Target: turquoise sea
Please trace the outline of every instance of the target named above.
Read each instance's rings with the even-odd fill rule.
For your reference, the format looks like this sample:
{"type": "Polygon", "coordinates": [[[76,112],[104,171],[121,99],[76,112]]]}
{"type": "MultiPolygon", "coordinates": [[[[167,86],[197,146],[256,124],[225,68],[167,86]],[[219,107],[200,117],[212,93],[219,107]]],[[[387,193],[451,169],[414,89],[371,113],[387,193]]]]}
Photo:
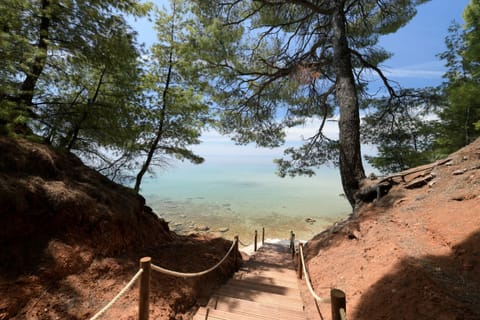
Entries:
{"type": "Polygon", "coordinates": [[[232,240],[237,233],[244,244],[251,243],[255,228],[260,233],[263,226],[265,230],[265,238],[280,239],[288,238],[291,230],[295,231],[297,239],[307,240],[334,222],[346,217],[351,211],[349,204],[341,194],[343,193],[337,168],[325,168],[318,170],[317,175],[312,177],[280,178],[275,173],[275,164],[266,162],[207,163],[200,165],[181,164],[157,171],[154,177],[145,178],[141,192],[158,215],[169,222],[170,228],[178,233],[185,234],[204,229],[232,240]],[[307,218],[311,219],[308,223],[307,218]]]}

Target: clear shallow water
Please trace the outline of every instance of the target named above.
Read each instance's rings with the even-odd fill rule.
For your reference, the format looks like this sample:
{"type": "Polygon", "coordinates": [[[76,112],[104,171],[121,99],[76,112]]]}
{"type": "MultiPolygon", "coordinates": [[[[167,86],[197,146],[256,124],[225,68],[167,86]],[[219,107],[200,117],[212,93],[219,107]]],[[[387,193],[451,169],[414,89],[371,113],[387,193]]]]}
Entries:
{"type": "Polygon", "coordinates": [[[253,237],[254,230],[265,227],[266,238],[287,238],[292,229],[299,239],[308,239],[333,222],[347,216],[351,212],[348,202],[341,196],[342,190],[339,176],[336,170],[327,168],[321,170],[313,177],[281,178],[275,175],[274,165],[244,163],[242,164],[219,164],[185,165],[158,172],[156,177],[145,179],[141,191],[147,202],[159,215],[170,222],[170,228],[180,233],[189,233],[205,225],[210,231],[231,239],[237,233],[245,244],[253,237]],[[305,222],[306,218],[315,219],[314,223],[305,222]]]}

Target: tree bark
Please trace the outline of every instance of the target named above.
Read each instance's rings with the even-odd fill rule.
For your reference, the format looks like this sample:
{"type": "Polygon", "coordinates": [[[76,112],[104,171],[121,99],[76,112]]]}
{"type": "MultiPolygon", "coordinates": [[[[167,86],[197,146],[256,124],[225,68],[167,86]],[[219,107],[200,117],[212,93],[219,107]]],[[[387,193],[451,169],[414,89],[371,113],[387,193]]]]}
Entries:
{"type": "Polygon", "coordinates": [[[156,135],[149,147],[147,157],[136,177],[134,189],[137,193],[139,192],[141,183],[144,175],[147,171],[155,155],[155,153],[162,137],[164,132],[164,125],[166,118],[167,100],[167,96],[170,86],[171,79],[173,66],[173,49],[171,49],[169,56],[169,64],[168,68],[166,81],[162,96],[162,107],[160,111],[159,120],[159,125],[157,129],[156,135]]]}
{"type": "Polygon", "coordinates": [[[37,51],[27,73],[26,77],[21,86],[20,97],[20,101],[27,110],[30,115],[32,114],[30,107],[32,106],[33,102],[34,89],[46,63],[48,50],[49,31],[51,22],[51,20],[47,13],[50,4],[50,0],[41,0],[41,13],[39,29],[38,30],[39,38],[37,46],[37,51]]]}
{"type": "MultiPolygon", "coordinates": [[[[159,126],[158,126],[155,138],[149,148],[148,154],[146,159],[136,177],[134,189],[137,193],[139,192],[141,183],[144,175],[147,171],[155,155],[156,151],[164,133],[164,126],[165,122],[168,103],[167,98],[169,92],[170,86],[172,80],[172,76],[174,61],[174,48],[170,46],[169,56],[168,69],[164,88],[162,94],[162,106],[160,111],[159,120],[159,126]]],[[[174,19],[171,26],[170,34],[171,42],[173,43],[175,28],[176,28],[175,19],[174,19]]],[[[172,10],[174,15],[174,18],[177,13],[175,4],[173,1],[173,6],[172,10]]]]}
{"type": "Polygon", "coordinates": [[[351,54],[348,44],[348,40],[346,36],[346,18],[344,12],[344,7],[345,1],[337,1],[335,5],[335,11],[332,16],[333,44],[336,78],[336,97],[340,112],[339,127],[340,171],[342,184],[346,197],[354,210],[356,202],[355,195],[359,188],[361,180],[365,178],[365,174],[362,162],[360,146],[360,128],[359,105],[356,87],[352,69],[351,54]]]}

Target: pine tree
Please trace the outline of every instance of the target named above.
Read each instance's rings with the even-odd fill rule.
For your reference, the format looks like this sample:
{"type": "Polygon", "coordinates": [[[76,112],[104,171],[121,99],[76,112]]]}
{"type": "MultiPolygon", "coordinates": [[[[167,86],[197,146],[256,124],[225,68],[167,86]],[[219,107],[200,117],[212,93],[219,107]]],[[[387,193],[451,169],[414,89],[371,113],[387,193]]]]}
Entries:
{"type": "MultiPolygon", "coordinates": [[[[102,45],[108,43],[106,39],[118,31],[125,35],[125,14],[145,15],[151,5],[144,5],[137,1],[124,0],[116,1],[79,1],[71,0],[67,1],[49,0],[28,1],[6,0],[0,3],[0,41],[2,49],[0,55],[2,62],[0,69],[0,125],[4,131],[29,131],[28,127],[41,116],[45,105],[50,102],[44,99],[43,91],[56,92],[57,83],[50,81],[56,78],[50,74],[54,72],[64,73],[64,68],[76,68],[69,64],[70,60],[76,63],[83,60],[89,62],[101,55],[108,56],[114,52],[102,45]],[[104,51],[99,53],[99,44],[104,51]]],[[[52,94],[47,97],[52,101],[52,94]]]]}
{"type": "Polygon", "coordinates": [[[446,61],[447,70],[445,77],[447,81],[444,86],[448,104],[438,112],[440,122],[437,128],[438,136],[436,141],[437,147],[444,156],[468,144],[480,136],[479,124],[480,120],[480,97],[478,93],[480,86],[480,13],[480,0],[471,0],[464,11],[465,24],[463,28],[457,24],[453,24],[449,30],[450,34],[446,39],[447,51],[439,56],[446,61]]]}
{"type": "Polygon", "coordinates": [[[365,177],[360,149],[360,134],[359,97],[368,84],[362,78],[367,70],[379,74],[391,94],[395,92],[377,65],[389,57],[389,53],[376,46],[379,36],[394,32],[408,22],[416,13],[415,7],[424,1],[417,0],[359,1],[336,0],[246,1],[197,1],[202,20],[206,25],[202,39],[216,40],[207,47],[212,57],[206,61],[216,68],[215,82],[218,90],[218,103],[224,109],[221,115],[224,132],[233,133],[237,142],[246,143],[253,141],[262,146],[279,146],[284,140],[284,128],[301,125],[313,118],[319,120],[318,132],[306,140],[303,147],[286,150],[287,159],[279,160],[281,174],[313,174],[311,168],[332,160],[339,162],[343,187],[347,198],[353,207],[356,203],[355,194],[360,187],[361,180],[365,177]],[[322,132],[326,119],[338,110],[339,115],[339,141],[331,141],[322,132]]]}
{"type": "Polygon", "coordinates": [[[197,52],[191,46],[190,40],[196,36],[195,24],[189,12],[190,8],[186,2],[181,0],[170,0],[170,9],[165,9],[157,12],[155,27],[158,37],[158,42],[153,45],[143,84],[144,97],[143,102],[144,114],[143,131],[140,137],[135,143],[138,150],[136,157],[141,163],[135,178],[134,190],[139,191],[143,177],[148,172],[155,166],[164,166],[168,159],[173,157],[179,160],[187,160],[198,165],[205,160],[191,151],[188,147],[194,144],[199,144],[202,130],[208,123],[209,110],[208,99],[205,90],[205,85],[201,79],[201,67],[195,63],[197,52]]]}

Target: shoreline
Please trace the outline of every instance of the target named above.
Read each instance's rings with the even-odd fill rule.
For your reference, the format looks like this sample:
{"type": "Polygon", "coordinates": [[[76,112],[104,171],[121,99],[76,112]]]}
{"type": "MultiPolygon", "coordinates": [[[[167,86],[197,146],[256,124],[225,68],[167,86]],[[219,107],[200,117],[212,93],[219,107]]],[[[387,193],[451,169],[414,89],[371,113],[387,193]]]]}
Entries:
{"type": "MultiPolygon", "coordinates": [[[[290,239],[267,238],[266,238],[264,243],[275,244],[279,244],[287,247],[290,246],[290,239]]],[[[250,256],[254,254],[255,254],[254,247],[253,243],[247,246],[242,246],[239,242],[239,251],[244,253],[250,256]]],[[[299,243],[303,243],[307,242],[307,240],[301,239],[296,239],[295,242],[296,246],[299,243]]],[[[258,244],[257,249],[257,250],[262,247],[261,240],[261,238],[258,244]]]]}
{"type": "Polygon", "coordinates": [[[328,229],[333,225],[337,224],[347,219],[349,215],[344,215],[333,218],[329,217],[308,217],[304,218],[294,217],[289,217],[278,215],[271,215],[267,217],[236,217],[217,215],[206,216],[200,215],[172,215],[164,214],[158,216],[168,222],[170,230],[180,235],[207,234],[217,237],[221,237],[232,241],[237,234],[240,241],[239,248],[253,246],[255,231],[257,231],[257,243],[261,243],[262,233],[262,228],[264,228],[264,237],[270,241],[289,240],[292,230],[297,240],[306,241],[323,232],[328,229]],[[246,246],[241,246],[242,242],[246,246]]]}

